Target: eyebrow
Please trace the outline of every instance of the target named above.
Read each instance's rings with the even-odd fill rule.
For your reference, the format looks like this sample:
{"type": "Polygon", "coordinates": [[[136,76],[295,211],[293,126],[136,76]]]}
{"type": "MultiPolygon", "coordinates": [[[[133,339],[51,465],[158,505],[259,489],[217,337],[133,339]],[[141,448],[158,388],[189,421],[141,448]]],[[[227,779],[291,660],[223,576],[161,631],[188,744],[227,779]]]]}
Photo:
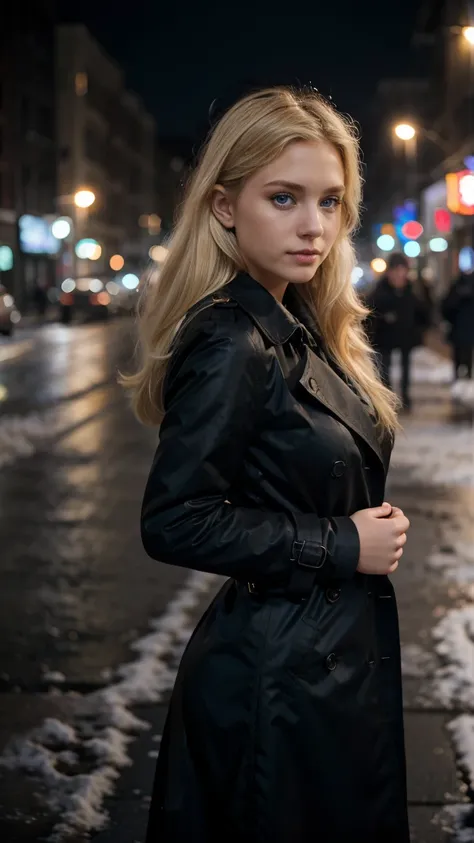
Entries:
{"type": "MultiPolygon", "coordinates": [[[[305,189],[302,185],[284,180],[275,180],[269,182],[265,184],[265,187],[275,186],[279,186],[287,188],[296,191],[304,191],[305,189]]],[[[341,184],[326,188],[323,192],[326,193],[343,193],[345,190],[345,186],[341,184]]]]}

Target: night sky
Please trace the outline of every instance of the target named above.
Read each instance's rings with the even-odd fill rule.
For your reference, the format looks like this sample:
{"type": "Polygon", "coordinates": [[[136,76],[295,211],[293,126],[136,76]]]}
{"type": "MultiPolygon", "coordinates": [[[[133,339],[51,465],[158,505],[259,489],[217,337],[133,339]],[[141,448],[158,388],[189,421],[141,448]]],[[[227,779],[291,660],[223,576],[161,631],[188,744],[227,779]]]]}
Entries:
{"type": "Polygon", "coordinates": [[[387,76],[407,76],[416,71],[416,60],[410,44],[419,0],[401,0],[389,3],[359,0],[327,0],[323,2],[288,2],[286,13],[275,13],[274,9],[286,7],[284,3],[212,2],[196,3],[168,0],[153,3],[139,0],[126,4],[126,14],[121,13],[119,4],[100,0],[81,0],[80,18],[124,69],[128,85],[139,94],[156,119],[160,138],[185,137],[197,142],[206,130],[209,105],[215,97],[226,97],[242,84],[312,83],[326,96],[331,95],[339,108],[350,113],[362,125],[362,132],[370,133],[370,104],[378,79],[387,76]]]}

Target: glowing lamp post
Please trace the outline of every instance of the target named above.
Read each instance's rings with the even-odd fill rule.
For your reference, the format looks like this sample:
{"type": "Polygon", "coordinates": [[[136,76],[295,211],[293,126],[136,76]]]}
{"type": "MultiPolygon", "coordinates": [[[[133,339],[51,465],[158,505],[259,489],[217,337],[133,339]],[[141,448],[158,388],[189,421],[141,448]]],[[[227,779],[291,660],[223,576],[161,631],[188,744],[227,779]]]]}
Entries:
{"type": "Polygon", "coordinates": [[[462,30],[462,34],[465,39],[466,40],[467,40],[469,44],[474,46],[474,26],[465,26],[462,30]]]}
{"type": "Polygon", "coordinates": [[[74,202],[77,208],[86,209],[90,207],[95,203],[96,197],[93,191],[89,189],[80,189],[75,193],[74,198],[74,202]]]}
{"type": "Polygon", "coordinates": [[[414,139],[416,135],[416,130],[414,126],[410,124],[406,123],[400,123],[395,126],[394,131],[396,136],[403,141],[409,141],[414,139]]]}

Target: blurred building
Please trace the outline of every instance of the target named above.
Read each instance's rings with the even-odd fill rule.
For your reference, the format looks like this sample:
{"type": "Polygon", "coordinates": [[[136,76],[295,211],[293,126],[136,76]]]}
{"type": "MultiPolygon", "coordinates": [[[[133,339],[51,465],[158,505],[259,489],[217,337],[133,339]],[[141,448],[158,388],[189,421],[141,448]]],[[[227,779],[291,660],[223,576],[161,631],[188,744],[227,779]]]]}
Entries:
{"type": "Polygon", "coordinates": [[[414,42],[427,52],[430,58],[429,69],[431,84],[437,93],[438,109],[433,125],[429,126],[444,140],[444,150],[450,149],[451,156],[468,154],[474,132],[474,44],[463,36],[463,27],[474,26],[474,9],[470,0],[423,0],[420,9],[414,42]]]}
{"type": "Polygon", "coordinates": [[[26,0],[19,5],[9,4],[8,12],[3,13],[0,31],[0,282],[13,292],[22,308],[33,299],[38,285],[45,287],[54,280],[55,269],[54,246],[49,237],[48,221],[55,212],[56,184],[54,51],[54,0],[26,0]],[[22,221],[22,243],[19,239],[18,221],[22,221]]]}
{"type": "Polygon", "coordinates": [[[452,278],[458,274],[460,257],[468,258],[470,249],[474,263],[474,204],[470,207],[456,201],[456,194],[449,199],[449,194],[456,193],[456,184],[462,175],[474,171],[474,28],[470,37],[466,37],[465,27],[474,27],[474,9],[469,0],[440,0],[436,3],[426,0],[420,7],[416,37],[416,41],[431,55],[431,85],[438,93],[438,109],[435,119],[423,134],[425,141],[438,150],[438,161],[425,177],[421,186],[421,218],[425,231],[425,240],[429,243],[431,238],[444,238],[448,248],[441,252],[426,251],[427,262],[437,280],[440,294],[444,292],[452,278]],[[440,229],[439,222],[444,220],[445,226],[440,229]],[[453,185],[453,191],[448,188],[449,184],[453,185]]]}
{"type": "Polygon", "coordinates": [[[112,256],[119,255],[125,259],[124,270],[139,272],[147,260],[148,251],[160,233],[160,219],[156,213],[155,140],[155,122],[145,109],[138,97],[126,90],[122,70],[105,52],[84,26],[63,24],[56,29],[56,77],[59,209],[73,221],[74,240],[91,239],[98,243],[94,260],[77,258],[71,248],[64,253],[64,275],[106,275],[111,273],[109,262],[112,256]],[[91,190],[95,198],[89,208],[76,208],[74,195],[81,189],[91,190]]]}
{"type": "Polygon", "coordinates": [[[379,128],[374,134],[367,179],[367,230],[370,224],[373,257],[387,257],[377,243],[379,234],[395,238],[394,249],[404,248],[413,261],[415,269],[431,280],[436,291],[442,295],[450,281],[459,271],[460,261],[474,260],[474,27],[474,10],[469,0],[422,0],[413,39],[418,58],[415,64],[423,71],[419,77],[381,80],[374,103],[374,122],[379,128]],[[402,236],[403,223],[417,219],[424,227],[414,243],[402,236]]]}
{"type": "Polygon", "coordinates": [[[163,224],[163,234],[167,235],[171,232],[178,208],[182,200],[188,173],[185,154],[182,149],[182,145],[178,139],[168,139],[168,141],[158,140],[156,148],[156,166],[155,179],[157,208],[163,224]]]}
{"type": "Polygon", "coordinates": [[[366,184],[366,202],[371,223],[388,222],[392,220],[393,207],[408,198],[416,196],[420,172],[427,166],[426,157],[426,148],[420,148],[418,142],[407,146],[397,138],[394,131],[395,126],[400,122],[431,121],[434,108],[432,92],[429,80],[422,77],[382,78],[378,84],[372,107],[372,148],[370,153],[366,184]]]}

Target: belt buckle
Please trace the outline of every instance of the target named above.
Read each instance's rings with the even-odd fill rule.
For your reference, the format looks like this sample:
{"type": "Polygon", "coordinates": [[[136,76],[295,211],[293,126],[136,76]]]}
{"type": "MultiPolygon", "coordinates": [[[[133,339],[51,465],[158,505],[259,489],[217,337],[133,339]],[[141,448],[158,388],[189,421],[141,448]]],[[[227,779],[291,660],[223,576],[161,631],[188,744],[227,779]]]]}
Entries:
{"type": "Polygon", "coordinates": [[[247,588],[249,593],[252,594],[258,594],[258,592],[255,583],[249,582],[247,582],[247,588]]]}

